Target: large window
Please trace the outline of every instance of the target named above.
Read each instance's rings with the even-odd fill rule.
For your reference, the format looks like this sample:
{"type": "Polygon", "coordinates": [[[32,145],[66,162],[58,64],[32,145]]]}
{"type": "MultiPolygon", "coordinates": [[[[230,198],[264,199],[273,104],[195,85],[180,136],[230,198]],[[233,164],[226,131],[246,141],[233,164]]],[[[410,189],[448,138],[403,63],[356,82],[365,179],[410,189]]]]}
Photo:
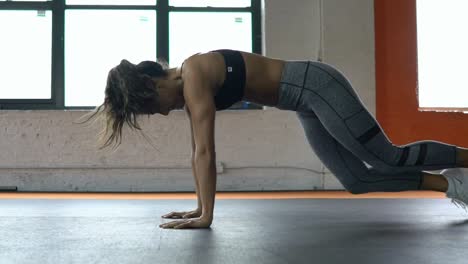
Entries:
{"type": "MultiPolygon", "coordinates": [[[[195,53],[224,48],[235,49],[250,52],[261,53],[261,35],[260,0],[86,0],[8,1],[0,0],[0,25],[0,35],[2,39],[0,46],[0,69],[2,73],[0,80],[0,109],[59,109],[92,108],[102,103],[104,98],[104,90],[108,71],[123,59],[136,63],[143,60],[166,60],[171,67],[179,65],[185,58],[195,53]]],[[[247,102],[239,102],[232,109],[253,108],[261,109],[261,107],[247,102]]]]}
{"type": "Polygon", "coordinates": [[[183,61],[187,57],[198,52],[204,52],[222,47],[229,49],[233,49],[252,52],[252,26],[252,17],[250,13],[233,12],[215,13],[210,13],[206,14],[198,12],[171,12],[169,15],[169,29],[170,35],[169,39],[170,47],[169,52],[170,62],[170,66],[180,65],[183,61]],[[202,41],[193,42],[192,39],[208,39],[208,42],[202,41]]]}
{"type": "Polygon", "coordinates": [[[120,62],[121,57],[135,63],[147,59],[154,60],[156,56],[156,12],[148,10],[65,10],[65,30],[66,34],[65,43],[65,106],[88,106],[100,104],[103,100],[103,88],[106,81],[108,71],[120,62]]]}
{"type": "MultiPolygon", "coordinates": [[[[376,69],[376,117],[393,144],[402,145],[417,141],[428,140],[438,141],[463,147],[468,147],[468,139],[465,135],[468,130],[468,115],[462,113],[463,108],[453,107],[444,110],[431,107],[424,109],[418,101],[418,81],[418,58],[417,7],[417,0],[380,0],[375,2],[375,17],[376,69]]],[[[444,49],[452,49],[449,42],[444,43],[444,49]]],[[[446,1],[441,1],[440,6],[444,5],[446,1]]],[[[446,76],[450,79],[456,76],[446,76]]],[[[435,20],[442,20],[438,16],[435,20]]],[[[448,68],[454,65],[447,65],[448,68]]]]}
{"type": "Polygon", "coordinates": [[[468,108],[468,86],[465,81],[464,78],[467,73],[466,61],[468,61],[468,34],[462,32],[467,32],[468,20],[466,13],[468,10],[468,1],[460,0],[417,0],[417,31],[418,59],[419,103],[420,107],[433,108],[468,108]]]}
{"type": "Polygon", "coordinates": [[[9,99],[51,99],[51,74],[52,16],[51,11],[9,10],[0,10],[0,34],[1,38],[0,45],[0,70],[1,74],[0,83],[0,98],[9,99]],[[14,27],[4,25],[16,25],[14,27]]]}

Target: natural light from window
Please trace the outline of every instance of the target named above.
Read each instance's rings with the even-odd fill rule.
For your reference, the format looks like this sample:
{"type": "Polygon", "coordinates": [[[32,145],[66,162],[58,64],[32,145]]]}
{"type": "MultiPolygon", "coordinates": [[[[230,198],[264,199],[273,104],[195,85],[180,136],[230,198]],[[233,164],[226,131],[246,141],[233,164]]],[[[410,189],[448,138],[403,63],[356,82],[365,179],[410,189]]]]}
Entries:
{"type": "Polygon", "coordinates": [[[52,19],[52,15],[51,11],[13,11],[2,10],[0,13],[0,25],[8,25],[6,26],[0,26],[0,71],[1,75],[0,82],[0,99],[51,99],[51,87],[52,19]]]}
{"type": "MultiPolygon", "coordinates": [[[[67,5],[61,8],[64,13],[63,22],[52,15],[58,10],[36,10],[38,3],[20,4],[16,3],[20,8],[27,7],[27,10],[0,10],[0,26],[0,47],[0,72],[6,73],[0,79],[0,99],[7,103],[22,104],[41,104],[69,108],[92,107],[103,104],[108,72],[124,58],[135,64],[145,60],[156,60],[163,57],[167,59],[170,67],[177,67],[187,58],[194,54],[220,49],[232,49],[253,53],[256,38],[253,34],[253,20],[256,16],[250,0],[168,0],[169,10],[159,10],[156,5],[157,0],[61,0],[67,5]],[[168,38],[158,39],[158,29],[168,27],[168,38]],[[169,12],[160,16],[158,21],[158,12],[169,12]],[[101,5],[99,7],[77,5],[101,5]],[[64,23],[62,39],[61,23],[64,23]],[[110,3],[116,6],[103,6],[110,3]],[[53,47],[58,50],[53,54],[53,47]],[[140,7],[136,5],[153,5],[140,7]],[[124,5],[133,5],[128,8],[124,5]],[[161,45],[158,50],[158,41],[161,45]]],[[[37,2],[41,0],[29,0],[37,2]]]]}
{"type": "Polygon", "coordinates": [[[135,64],[145,60],[156,60],[156,12],[149,10],[67,10],[65,14],[66,35],[65,42],[65,106],[94,106],[102,104],[104,99],[104,91],[109,70],[119,64],[122,59],[126,59],[135,64]]]}
{"type": "Polygon", "coordinates": [[[175,67],[181,64],[185,58],[199,52],[205,52],[217,49],[234,49],[248,52],[252,52],[252,19],[251,13],[222,12],[216,13],[186,12],[171,12],[169,16],[169,22],[170,34],[169,41],[170,45],[169,54],[170,66],[175,67]]]}
{"type": "Polygon", "coordinates": [[[417,0],[417,25],[418,51],[418,69],[419,107],[437,107],[468,108],[468,84],[465,79],[468,74],[468,35],[467,31],[468,25],[468,1],[464,0],[417,0]]]}
{"type": "Polygon", "coordinates": [[[196,7],[247,7],[251,6],[251,0],[169,0],[169,5],[172,6],[177,6],[181,7],[185,6],[196,7]]]}
{"type": "Polygon", "coordinates": [[[156,4],[156,0],[67,0],[66,3],[68,5],[154,5],[156,4]]]}

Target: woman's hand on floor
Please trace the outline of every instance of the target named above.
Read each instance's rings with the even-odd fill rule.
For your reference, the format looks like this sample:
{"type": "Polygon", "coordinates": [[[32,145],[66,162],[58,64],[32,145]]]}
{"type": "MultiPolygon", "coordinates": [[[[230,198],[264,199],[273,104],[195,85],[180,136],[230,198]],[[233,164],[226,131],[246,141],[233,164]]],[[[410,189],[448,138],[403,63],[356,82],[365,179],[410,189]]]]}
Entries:
{"type": "Polygon", "coordinates": [[[200,209],[196,209],[196,210],[184,212],[172,212],[161,217],[164,218],[172,219],[189,218],[196,218],[201,216],[202,212],[202,210],[200,209]]]}
{"type": "Polygon", "coordinates": [[[200,218],[196,218],[188,220],[182,220],[174,221],[163,224],[162,223],[159,227],[166,229],[170,229],[171,228],[176,229],[197,228],[208,228],[210,227],[212,222],[212,218],[208,217],[198,217],[200,218]]]}

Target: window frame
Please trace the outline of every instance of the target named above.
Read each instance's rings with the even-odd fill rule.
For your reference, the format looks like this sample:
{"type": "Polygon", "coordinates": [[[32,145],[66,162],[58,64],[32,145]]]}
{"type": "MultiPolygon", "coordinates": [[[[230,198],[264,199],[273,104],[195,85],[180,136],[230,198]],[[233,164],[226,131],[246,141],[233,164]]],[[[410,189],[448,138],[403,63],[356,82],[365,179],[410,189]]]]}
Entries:
{"type": "Polygon", "coordinates": [[[376,113],[377,119],[387,135],[395,145],[404,145],[418,141],[430,140],[463,147],[468,147],[468,139],[465,135],[468,130],[468,115],[462,113],[463,109],[455,108],[450,108],[450,112],[438,112],[439,109],[432,107],[420,107],[418,100],[417,41],[417,21],[416,0],[374,0],[375,16],[376,96],[376,113]]]}
{"type": "MultiPolygon", "coordinates": [[[[0,109],[19,110],[73,110],[94,109],[94,107],[81,106],[79,107],[65,107],[65,10],[84,10],[88,9],[93,10],[153,10],[157,13],[156,20],[156,50],[157,58],[169,61],[169,12],[250,12],[252,15],[252,52],[258,54],[262,54],[262,29],[261,6],[261,0],[251,0],[251,7],[179,7],[169,6],[169,0],[157,0],[157,5],[66,5],[66,0],[51,0],[53,1],[35,2],[16,2],[12,1],[0,2],[0,10],[39,10],[52,11],[52,34],[51,99],[0,99],[0,109]]],[[[235,109],[262,109],[262,107],[253,104],[248,108],[232,108],[235,109]]],[[[245,104],[241,102],[237,105],[245,104]]]]}

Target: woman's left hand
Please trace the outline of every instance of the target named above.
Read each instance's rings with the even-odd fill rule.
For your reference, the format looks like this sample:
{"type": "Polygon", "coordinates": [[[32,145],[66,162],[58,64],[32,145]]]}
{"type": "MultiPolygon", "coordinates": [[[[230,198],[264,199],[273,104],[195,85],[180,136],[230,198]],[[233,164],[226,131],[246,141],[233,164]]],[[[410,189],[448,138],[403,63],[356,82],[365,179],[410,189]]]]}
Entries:
{"type": "Polygon", "coordinates": [[[172,228],[175,229],[196,228],[208,228],[210,227],[212,222],[212,218],[205,217],[201,217],[199,218],[195,218],[187,220],[182,220],[174,221],[163,224],[162,223],[159,227],[166,229],[172,228]]]}

